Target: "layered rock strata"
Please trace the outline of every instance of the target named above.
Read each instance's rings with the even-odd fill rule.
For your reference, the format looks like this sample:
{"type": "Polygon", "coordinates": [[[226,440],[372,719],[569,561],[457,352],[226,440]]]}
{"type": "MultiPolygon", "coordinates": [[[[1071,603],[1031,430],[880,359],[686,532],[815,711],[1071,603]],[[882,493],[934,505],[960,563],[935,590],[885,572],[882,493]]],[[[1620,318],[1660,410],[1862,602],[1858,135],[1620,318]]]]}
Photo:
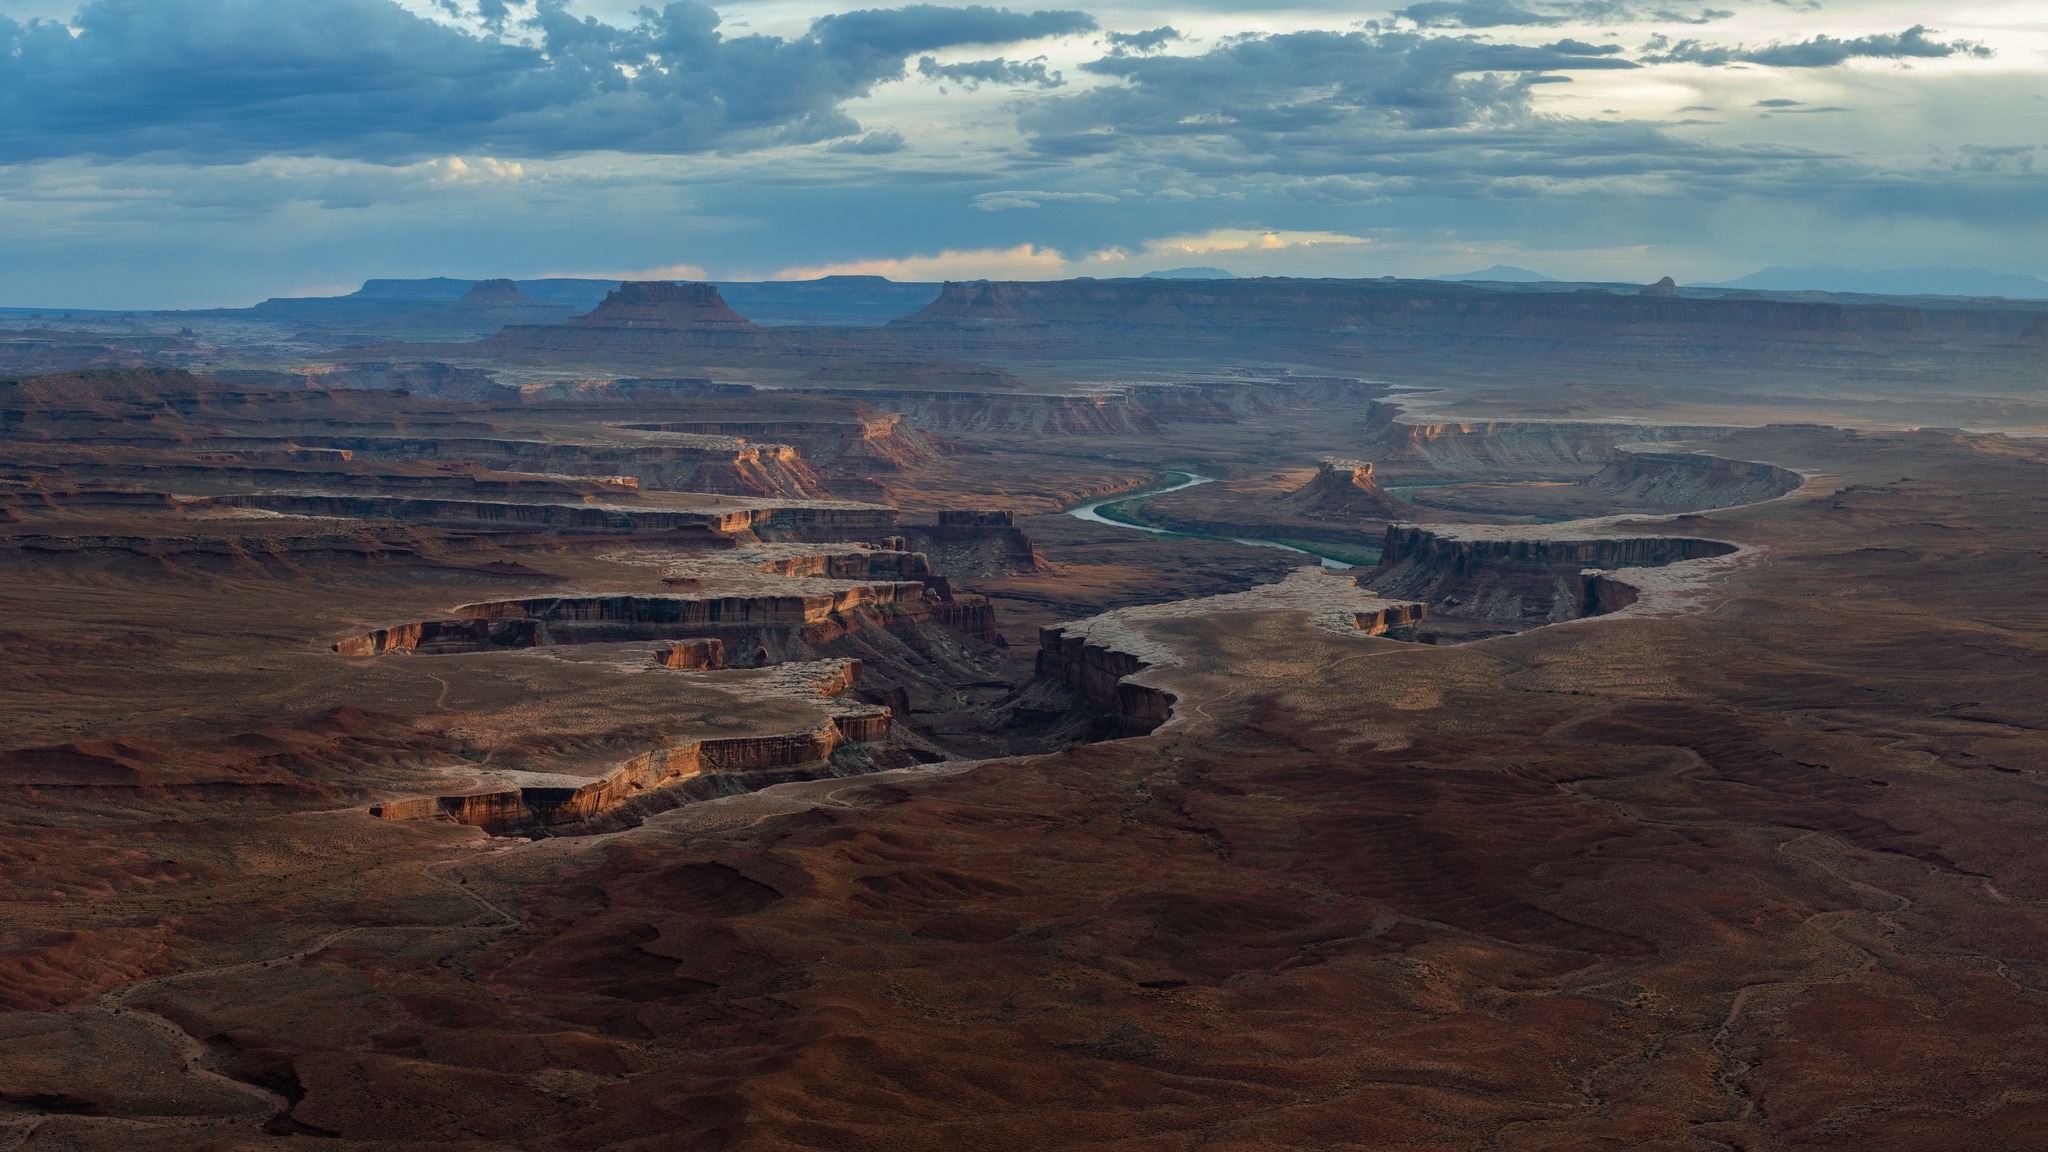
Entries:
{"type": "Polygon", "coordinates": [[[1601,471],[1581,482],[1587,488],[1613,493],[1641,506],[1686,510],[1726,508],[1770,500],[1797,490],[1805,480],[1798,472],[1766,464],[1695,453],[1624,451],[1616,453],[1601,471]]]}
{"type": "Polygon", "coordinates": [[[1362,587],[1426,602],[1436,612],[1509,624],[1551,623],[1609,611],[1634,601],[1613,586],[1621,582],[1611,576],[1592,577],[1601,570],[1654,568],[1737,553],[1737,544],[1689,537],[1580,535],[1584,528],[1550,530],[1522,527],[1425,527],[1397,524],[1388,526],[1378,567],[1356,578],[1362,587]]]}
{"type": "Polygon", "coordinates": [[[632,430],[679,434],[727,437],[748,443],[763,441],[800,446],[806,457],[816,464],[843,469],[857,468],[872,471],[892,471],[932,462],[940,457],[939,446],[898,412],[869,413],[852,420],[700,420],[626,424],[620,426],[632,430]]]}
{"type": "Polygon", "coordinates": [[[501,833],[532,829],[553,829],[588,822],[645,793],[698,778],[721,778],[744,784],[752,776],[823,763],[846,743],[878,743],[888,738],[892,719],[887,709],[864,709],[833,717],[815,729],[797,733],[697,740],[652,751],[634,758],[600,778],[587,781],[563,776],[517,787],[392,801],[370,808],[371,815],[385,820],[445,820],[501,833]]]}
{"type": "Polygon", "coordinates": [[[1357,629],[1371,636],[1379,636],[1405,629],[1411,629],[1428,615],[1428,608],[1426,604],[1393,603],[1381,608],[1357,612],[1354,617],[1357,629]]]}
{"type": "Polygon", "coordinates": [[[1430,475],[1497,476],[1543,476],[1577,480],[1614,459],[1623,446],[1720,438],[1731,429],[1717,426],[1646,425],[1580,421],[1416,421],[1404,417],[1398,405],[1376,400],[1367,405],[1367,426],[1363,439],[1381,469],[1430,475]]]}
{"type": "Polygon", "coordinates": [[[773,629],[795,630],[809,639],[826,640],[844,633],[857,613],[880,618],[931,618],[932,599],[924,584],[903,582],[860,586],[812,595],[652,596],[642,595],[563,595],[470,604],[455,608],[455,618],[410,623],[371,631],[336,643],[333,650],[349,657],[410,651],[442,652],[566,643],[668,639],[679,632],[725,629],[743,632],[773,629]]]}
{"type": "Polygon", "coordinates": [[[725,632],[715,640],[744,643],[749,651],[761,646],[768,634],[784,634],[805,645],[828,644],[865,627],[933,622],[979,640],[995,641],[993,606],[983,596],[942,600],[923,583],[897,582],[852,587],[809,595],[770,594],[713,596],[565,595],[476,603],[456,608],[454,617],[405,623],[372,630],[336,642],[331,649],[344,656],[364,657],[404,651],[431,654],[552,645],[672,639],[679,633],[725,632]]]}
{"type": "Polygon", "coordinates": [[[895,509],[848,503],[772,504],[738,508],[687,510],[595,503],[510,502],[309,493],[257,493],[213,498],[210,503],[223,507],[249,508],[300,515],[411,521],[458,526],[515,528],[566,533],[638,534],[663,532],[730,538],[762,533],[832,532],[841,536],[895,529],[895,509]]]}
{"type": "Polygon", "coordinates": [[[1276,503],[1291,514],[1317,520],[1348,520],[1352,519],[1397,520],[1412,517],[1412,511],[1381,488],[1375,479],[1372,463],[1362,460],[1329,457],[1322,460],[1314,477],[1301,488],[1280,498],[1276,503]]]}
{"type": "Polygon", "coordinates": [[[686,639],[658,648],[654,654],[654,661],[662,667],[673,670],[717,670],[725,667],[725,645],[720,639],[686,639]]]}
{"type": "Polygon", "coordinates": [[[600,442],[476,436],[388,436],[308,434],[295,438],[303,447],[340,449],[362,459],[476,461],[500,469],[582,476],[631,477],[648,490],[711,492],[794,498],[817,497],[826,491],[825,481],[794,445],[755,442],[731,437],[662,431],[645,434],[634,440],[600,442]]]}

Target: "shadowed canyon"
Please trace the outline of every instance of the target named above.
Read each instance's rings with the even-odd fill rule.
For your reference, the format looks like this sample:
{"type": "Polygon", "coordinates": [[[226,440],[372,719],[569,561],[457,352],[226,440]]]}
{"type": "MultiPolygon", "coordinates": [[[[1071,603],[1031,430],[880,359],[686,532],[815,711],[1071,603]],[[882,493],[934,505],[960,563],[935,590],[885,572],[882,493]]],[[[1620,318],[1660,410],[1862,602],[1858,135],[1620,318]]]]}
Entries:
{"type": "Polygon", "coordinates": [[[0,338],[0,848],[10,880],[0,932],[1,1149],[1503,1150],[2032,1149],[2048,1144],[2048,530],[2048,306],[2021,303],[1398,281],[1197,280],[909,285],[840,277],[795,285],[389,280],[355,295],[205,312],[6,319],[0,338]]]}

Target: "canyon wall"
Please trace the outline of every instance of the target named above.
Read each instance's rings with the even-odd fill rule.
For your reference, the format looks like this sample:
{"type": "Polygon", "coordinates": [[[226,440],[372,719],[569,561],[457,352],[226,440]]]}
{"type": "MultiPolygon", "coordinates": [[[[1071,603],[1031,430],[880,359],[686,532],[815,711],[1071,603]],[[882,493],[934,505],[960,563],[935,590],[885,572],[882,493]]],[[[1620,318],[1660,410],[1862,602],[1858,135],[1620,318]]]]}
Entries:
{"type": "Polygon", "coordinates": [[[365,657],[394,652],[447,653],[506,647],[682,639],[731,645],[743,654],[759,651],[772,640],[784,645],[824,646],[870,627],[904,629],[930,623],[983,642],[998,641],[993,606],[984,596],[943,599],[922,582],[890,582],[806,595],[655,596],[643,595],[561,595],[475,603],[456,607],[454,617],[405,623],[371,630],[336,642],[330,648],[343,656],[365,657]],[[719,635],[679,637],[678,633],[719,635]]]}
{"type": "Polygon", "coordinates": [[[1036,677],[1073,688],[1096,707],[1113,716],[1120,735],[1125,737],[1147,735],[1171,718],[1175,695],[1163,689],[1127,680],[1150,665],[1138,656],[1089,639],[1085,634],[1071,634],[1061,626],[1048,626],[1040,630],[1040,647],[1036,660],[1036,677]]]}
{"type": "Polygon", "coordinates": [[[1663,426],[1571,421],[1525,421],[1409,422],[1397,405],[1377,400],[1367,405],[1367,424],[1362,444],[1382,470],[1431,474],[1448,473],[1469,478],[1492,476],[1582,478],[1617,457],[1620,445],[1717,438],[1728,433],[1728,428],[1709,426],[1663,426]]]}
{"type": "Polygon", "coordinates": [[[1394,603],[1378,609],[1358,612],[1354,616],[1356,627],[1368,636],[1382,636],[1397,630],[1411,628],[1427,617],[1428,605],[1420,603],[1394,603]]]}
{"type": "Polygon", "coordinates": [[[685,533],[702,537],[754,535],[791,536],[824,531],[853,535],[895,530],[895,509],[854,505],[783,505],[692,511],[616,505],[509,502],[308,493],[255,493],[211,498],[219,506],[249,508],[311,516],[401,520],[460,526],[506,527],[569,533],[685,533]]]}
{"type": "Polygon", "coordinates": [[[878,743],[888,739],[892,727],[889,710],[869,708],[834,717],[817,728],[795,733],[696,740],[643,753],[599,778],[579,782],[568,779],[467,793],[392,801],[370,808],[371,816],[389,820],[443,819],[484,829],[495,834],[534,830],[559,830],[594,819],[643,794],[694,779],[720,778],[744,785],[752,778],[817,764],[821,772],[835,751],[846,743],[878,743]]]}
{"type": "Polygon", "coordinates": [[[361,459],[475,461],[498,469],[583,476],[631,477],[647,490],[708,492],[804,499],[824,495],[827,483],[794,445],[752,442],[725,436],[676,434],[674,443],[600,443],[473,436],[408,437],[306,434],[295,438],[299,445],[344,450],[361,459]]]}
{"type": "Polygon", "coordinates": [[[683,639],[657,649],[654,654],[654,661],[662,667],[673,670],[717,670],[725,667],[725,648],[722,639],[683,639]]]}
{"type": "Polygon", "coordinates": [[[1356,579],[1359,585],[1381,594],[1424,601],[1435,612],[1511,624],[1537,624],[1577,618],[1634,602],[1615,586],[1624,582],[1608,574],[1589,584],[1586,570],[1658,567],[1689,560],[1733,554],[1738,546],[1721,541],[1676,537],[1614,537],[1584,538],[1542,533],[1542,529],[1432,528],[1397,524],[1388,526],[1379,565],[1356,579]]]}
{"type": "Polygon", "coordinates": [[[1614,493],[1642,506],[1678,510],[1725,508],[1770,500],[1797,490],[1804,482],[1797,472],[1767,464],[1692,453],[1662,453],[1626,451],[1616,453],[1601,471],[1581,482],[1587,488],[1614,493]]]}

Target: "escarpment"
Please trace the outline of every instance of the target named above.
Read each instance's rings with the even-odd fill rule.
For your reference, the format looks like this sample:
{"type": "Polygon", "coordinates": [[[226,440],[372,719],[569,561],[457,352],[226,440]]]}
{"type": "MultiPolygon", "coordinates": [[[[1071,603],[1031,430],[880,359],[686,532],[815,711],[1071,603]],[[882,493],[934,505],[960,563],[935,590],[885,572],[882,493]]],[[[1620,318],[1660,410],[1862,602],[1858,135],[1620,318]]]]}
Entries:
{"type": "Polygon", "coordinates": [[[1152,665],[1146,658],[1062,626],[1042,627],[1035,676],[1070,687],[1110,718],[1114,735],[1127,737],[1148,735],[1171,718],[1175,695],[1164,689],[1128,679],[1152,665]]]}
{"type": "Polygon", "coordinates": [[[1626,451],[1616,453],[1601,471],[1581,482],[1587,488],[1613,493],[1641,507],[1674,510],[1724,508],[1770,500],[1797,490],[1804,482],[1799,473],[1767,464],[1692,453],[1663,453],[1626,451]]]}
{"type": "Polygon", "coordinates": [[[568,533],[680,533],[705,539],[760,534],[828,532],[843,536],[894,529],[897,513],[892,509],[863,505],[797,504],[697,510],[589,503],[508,502],[310,493],[256,493],[212,498],[214,505],[314,516],[400,520],[460,526],[502,527],[568,533]]]}
{"type": "Polygon", "coordinates": [[[1538,476],[1579,479],[1615,459],[1622,445],[1719,438],[1730,429],[1712,426],[1619,424],[1588,421],[1409,421],[1395,404],[1375,401],[1368,405],[1365,441],[1382,470],[1475,476],[1538,476]]]}
{"type": "Polygon", "coordinates": [[[653,596],[626,594],[593,596],[563,595],[476,603],[458,607],[453,618],[415,622],[374,630],[336,642],[332,650],[347,656],[371,656],[394,652],[452,652],[491,648],[670,639],[683,632],[728,631],[737,639],[757,640],[763,632],[786,632],[810,644],[834,640],[863,623],[921,622],[935,619],[941,600],[922,583],[901,582],[860,586],[809,595],[653,596]]]}
{"type": "Polygon", "coordinates": [[[675,670],[755,669],[839,658],[872,667],[890,684],[921,684],[956,676],[971,679],[1003,644],[993,604],[984,596],[943,596],[919,582],[856,586],[814,595],[640,596],[553,596],[465,605],[450,616],[376,628],[335,641],[330,650],[344,657],[365,658],[395,654],[442,655],[582,645],[657,642],[654,663],[675,670]]]}
{"type": "Polygon", "coordinates": [[[723,641],[716,639],[686,639],[658,648],[654,654],[655,663],[672,670],[717,670],[725,667],[725,651],[723,641]]]}
{"type": "Polygon", "coordinates": [[[1733,554],[1740,548],[1727,542],[1685,537],[1623,536],[1581,537],[1534,529],[1468,527],[1434,528],[1397,524],[1388,526],[1379,565],[1356,579],[1363,588],[1426,602],[1434,615],[1520,626],[1548,623],[1610,612],[1635,602],[1635,591],[1622,591],[1628,582],[1603,570],[1652,568],[1733,554]]]}
{"type": "Polygon", "coordinates": [[[621,425],[630,430],[730,438],[747,443],[763,441],[800,446],[807,460],[818,466],[842,470],[896,471],[932,462],[940,457],[939,445],[898,411],[865,414],[850,420],[818,419],[669,421],[621,425]]]}
{"type": "Polygon", "coordinates": [[[721,435],[677,435],[634,442],[588,442],[476,436],[401,437],[357,435],[307,434],[295,439],[299,447],[341,449],[362,460],[418,460],[475,461],[496,469],[582,476],[631,477],[647,490],[723,493],[804,499],[826,494],[828,484],[795,446],[776,443],[756,443],[721,435]]]}
{"type": "Polygon", "coordinates": [[[526,831],[549,831],[559,834],[599,818],[647,794],[691,784],[701,785],[706,794],[825,774],[833,755],[848,744],[878,744],[889,739],[892,717],[886,708],[851,709],[808,731],[758,736],[701,739],[661,748],[637,756],[599,778],[586,780],[551,775],[520,786],[384,802],[371,808],[371,815],[386,820],[441,820],[482,828],[495,834],[526,831]]]}
{"type": "Polygon", "coordinates": [[[904,523],[899,528],[908,546],[929,557],[934,566],[967,579],[1040,572],[1044,566],[1032,538],[1016,526],[1014,515],[1008,511],[948,510],[938,512],[933,523],[904,523]]]}

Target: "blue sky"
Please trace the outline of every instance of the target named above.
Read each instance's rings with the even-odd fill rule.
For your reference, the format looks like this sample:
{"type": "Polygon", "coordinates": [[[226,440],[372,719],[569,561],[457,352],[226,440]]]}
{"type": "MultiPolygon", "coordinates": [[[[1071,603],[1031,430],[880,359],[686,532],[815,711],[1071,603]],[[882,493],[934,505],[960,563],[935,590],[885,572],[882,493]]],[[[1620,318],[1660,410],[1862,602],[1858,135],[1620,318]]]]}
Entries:
{"type": "Polygon", "coordinates": [[[937,4],[858,9],[784,0],[728,4],[587,0],[0,0],[0,304],[136,307],[198,306],[349,289],[367,276],[661,276],[748,279],[868,271],[906,279],[1131,275],[1185,265],[1218,265],[1244,275],[1435,275],[1508,262],[1568,278],[1719,280],[1769,264],[1970,265],[2048,276],[2048,7],[2037,0],[1417,0],[1391,4],[1069,3],[1053,8],[937,4]]]}

